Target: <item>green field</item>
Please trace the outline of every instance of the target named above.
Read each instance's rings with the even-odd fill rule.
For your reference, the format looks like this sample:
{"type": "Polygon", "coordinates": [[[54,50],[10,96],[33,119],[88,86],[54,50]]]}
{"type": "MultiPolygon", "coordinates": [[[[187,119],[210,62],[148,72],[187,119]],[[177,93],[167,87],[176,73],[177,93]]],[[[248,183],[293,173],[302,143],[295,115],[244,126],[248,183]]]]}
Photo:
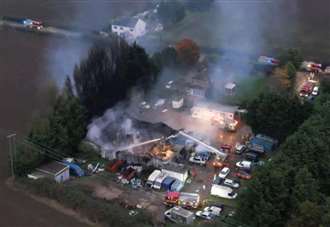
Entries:
{"type": "Polygon", "coordinates": [[[237,83],[237,88],[235,94],[232,96],[224,96],[222,100],[221,99],[222,103],[230,105],[240,105],[245,102],[249,101],[253,99],[263,92],[267,90],[268,86],[268,78],[266,77],[254,76],[256,77],[250,76],[242,80],[237,83]]]}

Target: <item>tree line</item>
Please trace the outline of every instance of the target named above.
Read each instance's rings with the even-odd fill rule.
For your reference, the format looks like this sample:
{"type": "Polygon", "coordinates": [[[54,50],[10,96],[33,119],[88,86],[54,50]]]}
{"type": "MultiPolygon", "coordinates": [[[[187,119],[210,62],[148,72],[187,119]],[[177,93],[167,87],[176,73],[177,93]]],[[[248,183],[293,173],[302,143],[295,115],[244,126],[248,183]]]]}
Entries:
{"type": "Polygon", "coordinates": [[[321,97],[318,98],[311,116],[299,127],[297,131],[287,138],[281,146],[274,157],[264,166],[257,170],[254,178],[248,183],[247,188],[242,191],[239,197],[237,214],[237,218],[243,223],[255,227],[278,227],[282,226],[295,227],[321,227],[330,226],[330,181],[328,180],[330,176],[330,149],[329,145],[330,141],[330,95],[329,83],[323,86],[321,97]]]}

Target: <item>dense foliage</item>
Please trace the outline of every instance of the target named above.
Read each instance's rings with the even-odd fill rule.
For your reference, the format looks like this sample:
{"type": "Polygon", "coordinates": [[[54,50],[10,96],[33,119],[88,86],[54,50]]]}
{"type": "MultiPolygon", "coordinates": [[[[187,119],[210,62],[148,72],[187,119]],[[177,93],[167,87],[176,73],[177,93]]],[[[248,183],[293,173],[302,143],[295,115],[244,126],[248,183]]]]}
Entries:
{"type": "Polygon", "coordinates": [[[30,133],[29,138],[30,140],[43,145],[51,148],[55,148],[65,155],[72,155],[78,150],[77,147],[79,143],[84,137],[86,133],[87,120],[86,117],[86,111],[80,103],[80,101],[73,93],[72,85],[70,79],[67,79],[65,86],[62,93],[58,96],[52,111],[47,118],[35,123],[30,133]]]}
{"type": "Polygon", "coordinates": [[[293,64],[296,69],[298,69],[300,68],[303,61],[303,57],[301,53],[298,49],[294,49],[293,48],[286,50],[282,51],[282,52],[279,57],[280,63],[280,64],[284,66],[285,65],[290,62],[293,64]]]}
{"type": "Polygon", "coordinates": [[[78,96],[82,102],[83,106],[87,109],[89,117],[92,117],[103,114],[104,111],[125,98],[128,92],[133,86],[140,85],[144,88],[146,88],[154,81],[157,70],[153,63],[146,53],[144,49],[135,44],[129,47],[125,41],[119,39],[109,44],[97,44],[91,49],[87,58],[80,63],[80,65],[75,68],[74,75],[75,84],[78,96]]]}
{"type": "Polygon", "coordinates": [[[39,166],[45,159],[45,156],[37,150],[31,147],[24,146],[20,144],[19,144],[16,149],[16,154],[14,157],[14,172],[16,176],[24,176],[29,173],[30,173],[35,170],[35,168],[39,166]]]}
{"type": "Polygon", "coordinates": [[[255,227],[275,227],[279,226],[298,227],[315,227],[330,226],[330,181],[328,180],[330,176],[330,106],[329,95],[325,94],[317,101],[315,111],[311,117],[303,123],[301,127],[283,143],[279,150],[277,155],[266,165],[256,172],[254,179],[250,182],[245,190],[239,195],[238,217],[242,223],[255,227]]]}
{"type": "Polygon", "coordinates": [[[152,226],[151,218],[140,209],[139,212],[136,216],[128,216],[128,210],[120,206],[118,203],[114,202],[108,203],[96,198],[91,197],[92,192],[87,189],[73,185],[69,186],[57,183],[50,179],[42,179],[34,181],[26,179],[21,179],[20,186],[24,189],[45,197],[56,200],[65,206],[74,210],[89,218],[91,220],[98,223],[103,223],[107,226],[115,227],[130,226],[152,226]]]}
{"type": "Polygon", "coordinates": [[[248,111],[246,118],[247,122],[252,128],[255,133],[261,133],[275,138],[279,140],[279,141],[283,141],[288,135],[292,134],[309,115],[311,111],[311,106],[307,103],[303,105],[297,97],[291,97],[274,93],[263,93],[245,105],[248,111]]]}
{"type": "Polygon", "coordinates": [[[165,67],[177,67],[178,65],[178,57],[175,48],[171,47],[167,47],[161,51],[154,54],[152,58],[157,68],[157,69],[161,70],[165,67]]]}
{"type": "Polygon", "coordinates": [[[184,65],[189,66],[191,66],[195,65],[198,61],[200,56],[200,49],[199,47],[193,40],[185,38],[177,43],[176,44],[175,48],[177,52],[179,62],[184,65]]]}
{"type": "Polygon", "coordinates": [[[178,0],[162,0],[159,4],[158,11],[157,9],[159,19],[165,27],[167,27],[179,22],[184,19],[185,15],[186,15],[185,8],[182,2],[178,0]]]}
{"type": "Polygon", "coordinates": [[[52,109],[48,115],[35,121],[29,134],[27,139],[20,143],[18,145],[14,159],[15,174],[19,176],[25,175],[31,172],[45,160],[54,159],[58,160],[70,156],[75,155],[78,151],[78,146],[81,140],[85,137],[87,124],[86,111],[80,103],[80,101],[73,93],[72,85],[70,79],[67,79],[63,90],[61,94],[57,96],[56,100],[52,109]]]}

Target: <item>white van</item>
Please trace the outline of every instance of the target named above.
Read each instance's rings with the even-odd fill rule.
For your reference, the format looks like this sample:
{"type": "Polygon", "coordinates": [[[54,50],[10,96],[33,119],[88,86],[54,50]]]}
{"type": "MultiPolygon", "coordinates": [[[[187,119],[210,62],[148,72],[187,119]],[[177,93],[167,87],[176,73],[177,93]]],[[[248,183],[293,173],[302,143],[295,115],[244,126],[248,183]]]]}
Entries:
{"type": "Polygon", "coordinates": [[[216,196],[223,198],[230,199],[235,199],[237,197],[237,193],[234,193],[232,188],[226,186],[213,184],[211,190],[211,195],[216,196]]]}

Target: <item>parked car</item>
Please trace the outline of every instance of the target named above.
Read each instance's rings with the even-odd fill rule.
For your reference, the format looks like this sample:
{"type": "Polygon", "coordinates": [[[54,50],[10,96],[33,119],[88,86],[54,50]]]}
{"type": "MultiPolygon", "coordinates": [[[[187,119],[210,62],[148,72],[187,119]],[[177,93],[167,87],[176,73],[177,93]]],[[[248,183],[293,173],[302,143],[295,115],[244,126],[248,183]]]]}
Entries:
{"type": "Polygon", "coordinates": [[[196,216],[204,219],[210,220],[214,218],[214,216],[211,212],[207,211],[197,211],[195,214],[196,216]]]}
{"type": "Polygon", "coordinates": [[[253,176],[248,173],[244,171],[240,171],[235,174],[236,176],[236,177],[243,179],[248,180],[250,180],[252,178],[252,177],[253,176]]]}
{"type": "Polygon", "coordinates": [[[231,179],[225,179],[223,183],[223,184],[232,188],[239,188],[240,186],[241,185],[237,182],[231,179]]]}
{"type": "Polygon", "coordinates": [[[236,163],[236,166],[242,169],[246,169],[250,170],[252,167],[252,162],[250,161],[242,160],[244,161],[240,161],[236,163]]]}
{"type": "Polygon", "coordinates": [[[246,160],[254,162],[258,162],[259,160],[259,156],[256,154],[252,152],[249,152],[244,155],[244,156],[246,160]]]}
{"type": "Polygon", "coordinates": [[[218,173],[219,178],[226,178],[230,172],[230,169],[228,167],[224,167],[219,173],[219,175],[218,173]]]}
{"type": "Polygon", "coordinates": [[[235,152],[236,154],[240,154],[244,153],[244,152],[247,148],[245,145],[237,143],[235,146],[235,152]]]}
{"type": "Polygon", "coordinates": [[[223,205],[219,206],[209,206],[204,208],[204,211],[209,212],[213,215],[216,216],[220,216],[221,212],[223,211],[224,207],[223,205]]]}
{"type": "Polygon", "coordinates": [[[194,155],[189,158],[189,162],[202,165],[206,165],[207,159],[204,159],[202,156],[198,156],[194,155]]]}
{"type": "Polygon", "coordinates": [[[313,89],[312,94],[313,96],[317,96],[319,93],[319,87],[317,86],[316,85],[313,89]]]}
{"type": "Polygon", "coordinates": [[[330,66],[327,66],[324,71],[326,74],[330,74],[330,66]]]}

